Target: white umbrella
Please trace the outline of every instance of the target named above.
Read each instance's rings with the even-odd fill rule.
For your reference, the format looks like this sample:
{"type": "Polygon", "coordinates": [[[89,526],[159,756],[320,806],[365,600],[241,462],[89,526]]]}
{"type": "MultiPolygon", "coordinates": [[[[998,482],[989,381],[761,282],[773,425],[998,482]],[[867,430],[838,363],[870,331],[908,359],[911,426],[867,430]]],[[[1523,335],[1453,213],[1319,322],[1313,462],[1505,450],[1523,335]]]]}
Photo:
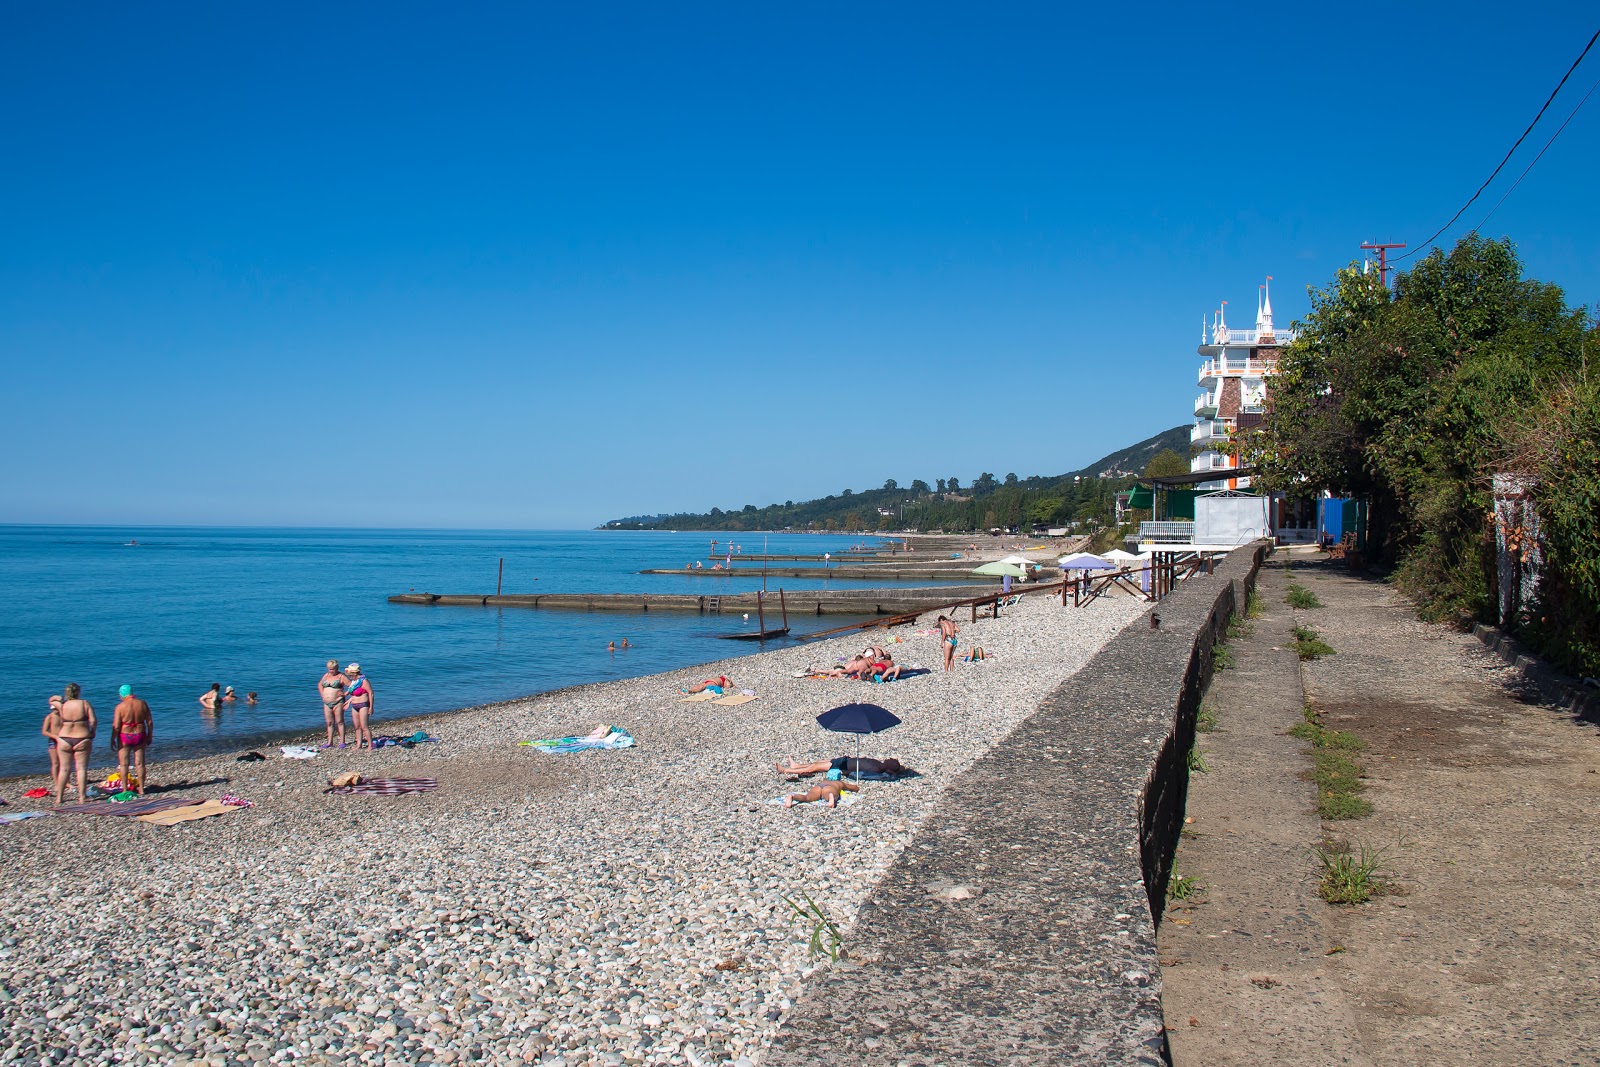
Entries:
{"type": "Polygon", "coordinates": [[[1117,562],[1137,561],[1140,557],[1121,549],[1113,549],[1101,555],[1104,559],[1117,562]]]}
{"type": "Polygon", "coordinates": [[[1058,565],[1064,570],[1085,570],[1116,569],[1114,565],[1107,562],[1099,556],[1087,553],[1079,553],[1061,557],[1058,565]]]}

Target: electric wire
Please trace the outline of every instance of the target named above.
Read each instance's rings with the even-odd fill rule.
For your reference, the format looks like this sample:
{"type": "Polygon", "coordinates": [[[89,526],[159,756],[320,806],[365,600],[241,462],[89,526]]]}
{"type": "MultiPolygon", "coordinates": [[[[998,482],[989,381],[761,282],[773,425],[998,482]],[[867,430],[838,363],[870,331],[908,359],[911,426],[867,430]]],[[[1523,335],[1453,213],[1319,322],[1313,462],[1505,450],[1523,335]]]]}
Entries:
{"type": "Polygon", "coordinates": [[[1600,90],[1600,78],[1591,87],[1566,119],[1550,138],[1502,197],[1473,230],[1481,230],[1500,207],[1538,162],[1598,88],[1600,90]]]}
{"type": "Polygon", "coordinates": [[[1478,198],[1499,173],[1540,120],[1575,70],[1600,38],[1600,30],[1597,30],[1563,76],[1538,112],[1490,175],[1478,188],[1468,200],[1448,221],[1431,235],[1403,255],[1395,258],[1394,263],[1406,259],[1427,247],[1441,234],[1451,227],[1478,198]]]}

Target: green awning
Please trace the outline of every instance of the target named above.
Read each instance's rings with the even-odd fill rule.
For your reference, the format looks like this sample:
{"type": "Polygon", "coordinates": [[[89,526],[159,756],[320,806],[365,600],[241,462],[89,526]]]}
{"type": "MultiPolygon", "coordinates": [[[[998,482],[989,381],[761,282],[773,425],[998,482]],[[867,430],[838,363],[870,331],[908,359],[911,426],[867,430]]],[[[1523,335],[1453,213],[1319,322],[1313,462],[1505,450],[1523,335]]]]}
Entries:
{"type": "Polygon", "coordinates": [[[1133,489],[1127,503],[1127,507],[1148,510],[1153,510],[1153,492],[1149,487],[1139,486],[1133,489]]]}

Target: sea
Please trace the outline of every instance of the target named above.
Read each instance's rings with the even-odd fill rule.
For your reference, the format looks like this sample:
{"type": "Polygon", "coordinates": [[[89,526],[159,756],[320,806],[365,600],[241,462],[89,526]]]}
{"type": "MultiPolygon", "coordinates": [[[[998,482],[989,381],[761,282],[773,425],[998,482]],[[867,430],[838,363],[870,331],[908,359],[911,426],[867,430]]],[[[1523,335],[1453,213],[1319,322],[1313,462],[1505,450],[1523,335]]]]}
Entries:
{"type": "MultiPolygon", "coordinates": [[[[503,560],[505,593],[614,592],[729,594],[762,588],[759,563],[728,576],[709,574],[712,536],[725,553],[729,534],[637,531],[477,531],[239,528],[0,526],[0,776],[46,772],[49,763],[40,729],[49,697],[75,681],[107,722],[125,682],[151,704],[157,727],[154,760],[251,746],[291,732],[323,727],[317,684],[328,659],[359,662],[376,690],[377,726],[386,718],[448,710],[592,683],[664,671],[761,650],[761,643],[719,640],[717,635],[755,629],[757,619],[678,613],[645,614],[391,604],[386,597],[402,592],[493,593],[503,560]],[[202,711],[197,699],[214,682],[234,687],[239,700],[214,717],[202,711]],[[707,577],[639,574],[648,568],[680,568],[697,559],[708,569],[707,577]],[[606,646],[625,637],[632,647],[611,653],[606,646]]],[[[733,534],[742,554],[840,554],[878,541],[858,535],[733,534]]],[[[848,623],[847,616],[790,616],[794,636],[848,623]]],[[[823,588],[829,578],[785,579],[768,588],[823,588]]],[[[108,735],[103,726],[95,746],[95,765],[107,761],[108,735]]],[[[861,588],[862,581],[832,580],[835,587],[861,588]]],[[[938,585],[925,581],[873,584],[938,585]]]]}

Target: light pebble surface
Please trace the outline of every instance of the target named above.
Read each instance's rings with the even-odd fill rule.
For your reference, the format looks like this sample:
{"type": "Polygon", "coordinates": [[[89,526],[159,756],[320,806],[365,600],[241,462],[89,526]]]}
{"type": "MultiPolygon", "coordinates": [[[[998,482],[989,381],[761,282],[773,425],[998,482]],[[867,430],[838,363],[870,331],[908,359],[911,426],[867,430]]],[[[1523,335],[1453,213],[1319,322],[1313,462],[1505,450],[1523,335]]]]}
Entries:
{"type": "MultiPolygon", "coordinates": [[[[858,633],[661,675],[575,688],[530,699],[374,726],[382,733],[429,729],[442,743],[373,753],[324,752],[315,760],[236,763],[231,755],[156,765],[153,783],[193,782],[189,796],[245,795],[256,808],[167,828],[127,819],[69,815],[0,826],[7,878],[0,935],[0,1063],[482,1063],[755,1064],[815,963],[783,897],[805,890],[848,932],[855,912],[950,781],[1019,722],[1147,605],[1128,597],[1105,597],[1079,610],[1033,596],[998,620],[961,621],[961,651],[980,643],[994,658],[941,673],[938,639],[899,626],[894,658],[935,672],[889,685],[794,679],[799,668],[830,665],[868,642],[858,633]],[[866,783],[859,803],[835,810],[764,803],[797,788],[778,779],[772,761],[790,755],[814,760],[854,752],[853,737],[822,732],[813,717],[849,701],[877,702],[903,718],[902,726],[862,741],[863,755],[896,756],[926,776],[896,783],[866,783]],[[366,775],[437,776],[437,792],[391,798],[323,794],[325,778],[349,770],[366,775]],[[516,740],[585,733],[602,721],[630,729],[636,749],[553,756],[515,745],[516,740]],[[680,701],[679,687],[721,673],[760,697],[736,709],[680,701]]],[[[43,779],[8,782],[7,800],[16,798],[43,779]]],[[[103,734],[93,763],[106,765],[103,734]]]]}

